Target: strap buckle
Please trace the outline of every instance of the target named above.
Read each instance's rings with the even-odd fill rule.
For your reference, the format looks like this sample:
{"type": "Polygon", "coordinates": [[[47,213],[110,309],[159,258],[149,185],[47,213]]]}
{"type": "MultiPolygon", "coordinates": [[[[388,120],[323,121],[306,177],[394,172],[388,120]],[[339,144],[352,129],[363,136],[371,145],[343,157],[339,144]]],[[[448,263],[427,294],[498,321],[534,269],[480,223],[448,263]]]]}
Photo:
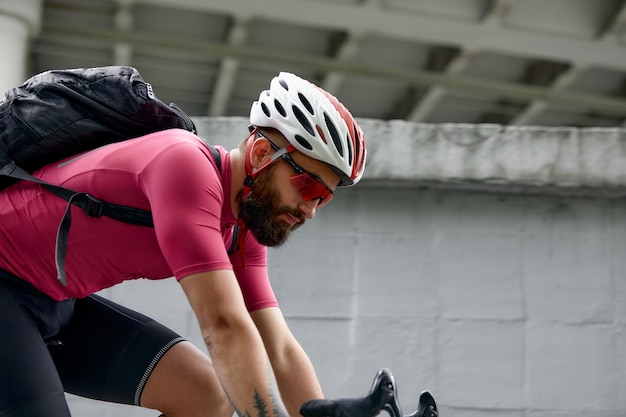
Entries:
{"type": "Polygon", "coordinates": [[[104,202],[89,194],[85,194],[86,200],[83,210],[86,214],[92,217],[99,217],[102,215],[104,207],[104,202]]]}

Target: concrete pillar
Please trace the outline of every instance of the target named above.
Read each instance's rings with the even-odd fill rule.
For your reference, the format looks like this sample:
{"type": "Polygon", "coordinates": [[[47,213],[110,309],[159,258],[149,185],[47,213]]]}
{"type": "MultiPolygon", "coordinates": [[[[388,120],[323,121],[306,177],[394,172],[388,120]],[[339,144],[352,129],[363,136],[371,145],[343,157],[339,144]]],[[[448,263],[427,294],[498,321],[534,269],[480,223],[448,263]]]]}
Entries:
{"type": "Polygon", "coordinates": [[[27,61],[29,49],[29,42],[39,31],[41,22],[42,0],[0,0],[0,49],[3,57],[0,69],[0,95],[7,90],[20,84],[25,80],[27,73],[27,61]]]}

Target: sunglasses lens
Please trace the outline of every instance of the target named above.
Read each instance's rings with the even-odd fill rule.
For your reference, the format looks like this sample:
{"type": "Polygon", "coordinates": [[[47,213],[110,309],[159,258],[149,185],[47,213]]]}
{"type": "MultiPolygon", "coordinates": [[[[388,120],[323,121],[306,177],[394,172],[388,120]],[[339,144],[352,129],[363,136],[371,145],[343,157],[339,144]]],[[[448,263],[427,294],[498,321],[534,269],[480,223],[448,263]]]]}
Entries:
{"type": "Polygon", "coordinates": [[[307,172],[289,177],[292,184],[301,194],[304,200],[307,201],[317,199],[319,200],[318,209],[328,203],[333,197],[333,193],[322,183],[308,174],[307,172]]]}

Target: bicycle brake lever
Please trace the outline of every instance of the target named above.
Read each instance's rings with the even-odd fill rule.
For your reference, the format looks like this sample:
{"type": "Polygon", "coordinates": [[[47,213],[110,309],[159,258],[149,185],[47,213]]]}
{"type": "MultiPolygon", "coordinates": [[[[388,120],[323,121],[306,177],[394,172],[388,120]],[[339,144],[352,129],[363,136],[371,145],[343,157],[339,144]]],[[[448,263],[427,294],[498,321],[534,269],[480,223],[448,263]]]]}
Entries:
{"type": "Polygon", "coordinates": [[[385,388],[388,393],[388,400],[381,409],[385,410],[389,413],[390,417],[438,417],[438,410],[435,399],[429,391],[423,391],[420,395],[417,410],[411,414],[403,416],[401,407],[397,395],[395,387],[395,379],[389,370],[384,368],[380,370],[375,379],[370,392],[371,393],[384,390],[379,386],[385,383],[385,388]]]}
{"type": "Polygon", "coordinates": [[[403,417],[438,417],[438,409],[434,398],[429,391],[424,391],[420,394],[418,406],[415,412],[411,414],[403,417]]]}
{"type": "Polygon", "coordinates": [[[390,415],[390,417],[403,417],[402,413],[396,393],[396,386],[394,377],[390,370],[386,368],[382,368],[378,372],[375,377],[371,388],[369,396],[374,397],[378,395],[380,396],[377,401],[373,401],[374,404],[378,404],[378,410],[386,410],[390,415]]]}

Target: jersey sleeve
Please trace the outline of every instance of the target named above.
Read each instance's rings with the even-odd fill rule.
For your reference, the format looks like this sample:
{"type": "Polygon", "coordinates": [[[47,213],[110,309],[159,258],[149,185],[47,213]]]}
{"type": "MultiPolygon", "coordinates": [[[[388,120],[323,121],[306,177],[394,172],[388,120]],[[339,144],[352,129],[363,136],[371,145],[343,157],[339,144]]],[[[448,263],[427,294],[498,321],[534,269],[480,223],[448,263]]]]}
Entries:
{"type": "MultiPolygon", "coordinates": [[[[238,251],[228,256],[221,228],[222,207],[225,204],[221,176],[215,165],[210,151],[197,141],[174,141],[173,144],[152,160],[142,173],[141,186],[150,203],[158,243],[167,262],[177,280],[194,273],[222,269],[230,269],[234,271],[246,305],[249,311],[279,306],[270,284],[267,269],[267,249],[257,242],[250,233],[246,237],[243,254],[238,251]]],[[[173,134],[190,135],[188,132],[178,131],[173,134]]]]}
{"type": "Polygon", "coordinates": [[[234,252],[231,256],[234,271],[237,277],[248,312],[270,307],[278,307],[278,303],[270,283],[267,268],[267,248],[257,242],[251,234],[247,233],[244,246],[243,259],[240,251],[234,252]]]}
{"type": "MultiPolygon", "coordinates": [[[[179,280],[190,274],[210,270],[233,269],[223,243],[220,227],[221,210],[224,203],[224,196],[220,176],[209,152],[199,141],[188,141],[176,141],[152,160],[142,173],[140,186],[148,198],[153,216],[154,228],[160,248],[175,277],[179,280]]],[[[183,131],[172,131],[178,135],[191,135],[183,131]]]]}

